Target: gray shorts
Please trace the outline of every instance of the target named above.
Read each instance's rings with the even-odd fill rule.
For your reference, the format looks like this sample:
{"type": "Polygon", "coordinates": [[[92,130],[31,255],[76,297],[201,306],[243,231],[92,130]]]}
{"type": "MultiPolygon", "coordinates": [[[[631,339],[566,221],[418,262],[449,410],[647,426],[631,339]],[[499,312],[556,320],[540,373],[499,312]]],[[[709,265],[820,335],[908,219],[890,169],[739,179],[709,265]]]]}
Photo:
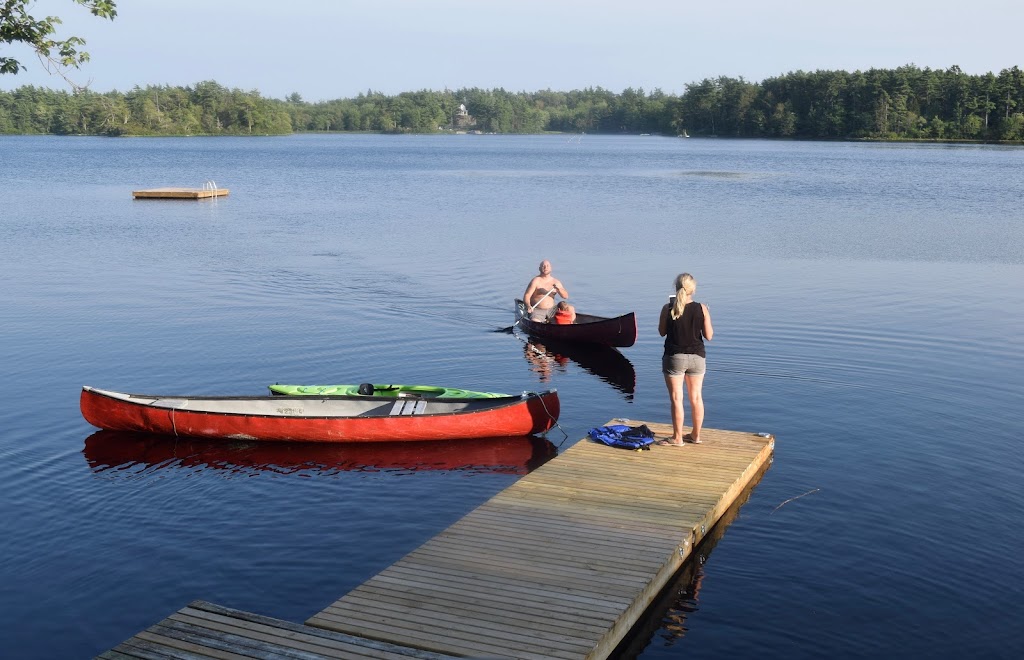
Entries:
{"type": "Polygon", "coordinates": [[[542,323],[547,322],[550,316],[554,314],[556,308],[553,307],[545,309],[535,308],[530,315],[530,320],[542,323]]]}
{"type": "Polygon", "coordinates": [[[688,354],[683,353],[671,355],[663,355],[662,362],[662,369],[664,374],[670,376],[701,375],[706,372],[706,362],[705,358],[695,354],[688,354]]]}

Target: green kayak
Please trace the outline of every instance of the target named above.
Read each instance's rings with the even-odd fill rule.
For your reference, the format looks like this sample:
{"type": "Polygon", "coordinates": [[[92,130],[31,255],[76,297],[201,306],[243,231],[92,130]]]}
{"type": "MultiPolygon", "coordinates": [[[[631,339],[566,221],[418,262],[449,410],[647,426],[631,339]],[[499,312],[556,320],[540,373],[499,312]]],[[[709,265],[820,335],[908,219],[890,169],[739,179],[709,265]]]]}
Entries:
{"type": "Polygon", "coordinates": [[[268,386],[271,392],[278,395],[321,396],[372,396],[399,397],[442,398],[496,398],[512,396],[504,393],[482,392],[453,388],[420,385],[378,384],[363,383],[358,385],[347,384],[339,385],[297,385],[275,384],[268,386]]]}

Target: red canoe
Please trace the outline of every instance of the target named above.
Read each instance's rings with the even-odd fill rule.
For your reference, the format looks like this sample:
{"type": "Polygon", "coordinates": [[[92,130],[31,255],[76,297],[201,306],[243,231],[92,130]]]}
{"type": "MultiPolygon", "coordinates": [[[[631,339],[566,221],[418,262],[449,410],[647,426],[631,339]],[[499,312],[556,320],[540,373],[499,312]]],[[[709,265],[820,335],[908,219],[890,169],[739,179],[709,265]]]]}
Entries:
{"type": "Polygon", "coordinates": [[[633,345],[637,338],[637,323],[634,312],[611,318],[584,314],[577,312],[576,323],[564,325],[531,321],[523,301],[516,299],[516,324],[529,334],[538,337],[555,339],[566,342],[577,342],[617,347],[628,347],[633,345]]]}
{"type": "Polygon", "coordinates": [[[156,396],[120,393],[84,386],[79,405],[86,421],[102,429],[221,439],[259,441],[362,442],[466,439],[501,436],[519,436],[546,432],[557,422],[560,406],[556,390],[487,399],[435,399],[352,396],[300,397],[260,396],[221,397],[215,396],[156,396]]]}

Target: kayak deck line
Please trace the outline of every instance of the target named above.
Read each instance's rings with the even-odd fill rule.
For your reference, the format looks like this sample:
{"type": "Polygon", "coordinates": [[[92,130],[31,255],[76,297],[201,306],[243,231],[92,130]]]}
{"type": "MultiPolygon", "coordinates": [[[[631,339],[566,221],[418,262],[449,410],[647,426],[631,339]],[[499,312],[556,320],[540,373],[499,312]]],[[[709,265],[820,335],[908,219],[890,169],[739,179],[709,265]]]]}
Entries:
{"type": "MultiPolygon", "coordinates": [[[[653,445],[648,451],[627,451],[583,439],[522,478],[431,539],[300,625],[280,621],[290,632],[280,638],[315,657],[355,657],[357,653],[322,641],[306,647],[304,634],[328,633],[388,646],[385,657],[524,657],[609,658],[705,539],[713,544],[769,466],[775,446],[771,435],[704,428],[699,443],[677,447],[653,445]]],[[[211,618],[209,643],[221,652],[256,644],[268,630],[227,619],[181,611],[99,657],[133,657],[132,648],[152,649],[154,644],[182,648],[175,621],[202,626],[204,618],[211,618]]],[[[608,424],[647,425],[659,437],[670,437],[670,424],[615,419],[608,424]]],[[[266,622],[266,617],[236,611],[231,616],[266,622]]],[[[205,644],[192,634],[189,649],[205,644]]]]}

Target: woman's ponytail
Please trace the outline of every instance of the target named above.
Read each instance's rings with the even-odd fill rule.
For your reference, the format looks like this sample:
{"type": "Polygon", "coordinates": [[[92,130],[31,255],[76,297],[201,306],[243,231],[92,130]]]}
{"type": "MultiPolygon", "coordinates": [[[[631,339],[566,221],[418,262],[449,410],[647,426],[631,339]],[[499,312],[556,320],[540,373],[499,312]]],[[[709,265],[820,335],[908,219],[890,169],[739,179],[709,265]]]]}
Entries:
{"type": "Polygon", "coordinates": [[[670,312],[670,316],[673,321],[680,318],[686,305],[692,301],[692,296],[696,289],[696,281],[690,273],[681,273],[675,280],[676,295],[674,304],[670,312]]]}

